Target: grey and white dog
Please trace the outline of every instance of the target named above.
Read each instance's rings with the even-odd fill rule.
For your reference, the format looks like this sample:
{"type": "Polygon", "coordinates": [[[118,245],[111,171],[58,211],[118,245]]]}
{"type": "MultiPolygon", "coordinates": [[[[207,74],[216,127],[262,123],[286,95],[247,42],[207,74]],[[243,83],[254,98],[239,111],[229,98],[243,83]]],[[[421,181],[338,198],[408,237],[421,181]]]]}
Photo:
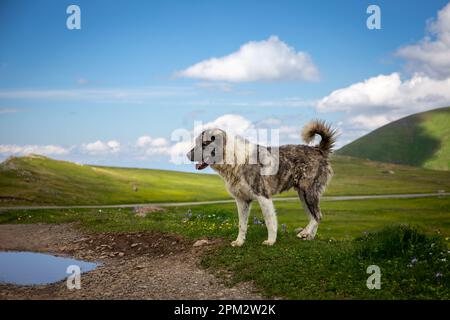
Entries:
{"type": "Polygon", "coordinates": [[[209,166],[219,174],[225,182],[227,190],[236,200],[239,217],[239,233],[237,239],[232,242],[232,246],[243,246],[246,236],[248,219],[252,201],[257,200],[261,207],[268,233],[268,239],[262,243],[270,246],[276,242],[277,234],[277,219],[272,197],[291,188],[295,189],[310,220],[307,226],[296,235],[301,239],[310,240],[315,237],[322,216],[319,204],[320,197],[331,178],[333,174],[329,161],[329,157],[335,142],[336,131],[324,122],[317,120],[311,122],[304,127],[302,133],[303,140],[308,144],[313,140],[316,134],[322,138],[317,146],[299,145],[284,145],[277,147],[267,147],[252,143],[240,137],[233,137],[220,129],[208,129],[202,132],[196,140],[194,148],[187,155],[190,161],[195,161],[197,170],[201,170],[209,166]]]}

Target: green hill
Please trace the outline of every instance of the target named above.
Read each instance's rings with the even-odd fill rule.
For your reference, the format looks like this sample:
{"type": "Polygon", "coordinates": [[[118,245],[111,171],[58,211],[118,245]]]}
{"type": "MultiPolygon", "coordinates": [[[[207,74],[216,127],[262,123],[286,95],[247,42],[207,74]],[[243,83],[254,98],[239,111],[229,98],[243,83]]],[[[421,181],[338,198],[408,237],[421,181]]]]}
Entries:
{"type": "MultiPolygon", "coordinates": [[[[198,201],[228,199],[229,197],[219,176],[208,174],[185,173],[172,171],[80,165],[64,161],[59,161],[40,156],[32,156],[11,158],[0,164],[0,206],[23,205],[60,205],[117,204],[134,203],[198,201]]],[[[382,163],[339,156],[334,156],[332,160],[335,175],[326,194],[331,195],[394,194],[435,192],[439,190],[450,190],[450,172],[436,171],[413,167],[382,163]]],[[[293,192],[283,194],[283,196],[296,196],[293,192]]]]}
{"type": "Polygon", "coordinates": [[[450,107],[446,107],[412,115],[390,123],[356,140],[337,151],[336,154],[393,163],[404,164],[438,170],[450,170],[450,107]]]}

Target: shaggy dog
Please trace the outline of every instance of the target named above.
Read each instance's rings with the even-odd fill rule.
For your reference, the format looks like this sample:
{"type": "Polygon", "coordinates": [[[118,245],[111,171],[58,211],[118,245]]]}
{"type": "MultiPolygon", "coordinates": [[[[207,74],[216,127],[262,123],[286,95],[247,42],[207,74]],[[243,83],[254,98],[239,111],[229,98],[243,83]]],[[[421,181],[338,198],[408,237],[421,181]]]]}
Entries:
{"type": "Polygon", "coordinates": [[[257,200],[261,207],[268,233],[268,239],[262,243],[270,246],[276,242],[277,234],[277,219],[272,197],[275,195],[293,188],[296,190],[304,208],[309,217],[309,224],[296,235],[301,239],[310,240],[315,237],[322,216],[319,205],[319,199],[333,174],[329,161],[329,156],[335,142],[336,131],[322,121],[315,120],[311,122],[303,128],[302,135],[303,140],[308,144],[313,140],[316,134],[321,136],[321,141],[317,146],[297,145],[284,145],[277,147],[267,147],[252,143],[240,137],[233,137],[220,129],[209,129],[202,132],[196,140],[194,148],[187,155],[190,161],[195,161],[197,170],[201,170],[209,166],[219,174],[225,182],[227,190],[236,200],[239,217],[239,233],[237,239],[232,242],[232,246],[243,246],[246,236],[248,219],[252,201],[257,200]]]}

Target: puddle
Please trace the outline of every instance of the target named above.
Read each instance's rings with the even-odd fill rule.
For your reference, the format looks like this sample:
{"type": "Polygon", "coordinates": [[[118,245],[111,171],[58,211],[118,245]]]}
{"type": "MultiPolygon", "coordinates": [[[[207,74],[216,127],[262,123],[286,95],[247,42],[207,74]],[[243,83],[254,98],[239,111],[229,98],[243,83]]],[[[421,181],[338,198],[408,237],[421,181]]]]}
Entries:
{"type": "Polygon", "coordinates": [[[20,285],[39,285],[52,283],[67,279],[71,273],[66,273],[67,269],[70,265],[76,265],[80,267],[81,273],[90,271],[96,268],[99,264],[69,258],[56,256],[49,254],[30,252],[0,252],[0,283],[6,283],[20,285]]]}

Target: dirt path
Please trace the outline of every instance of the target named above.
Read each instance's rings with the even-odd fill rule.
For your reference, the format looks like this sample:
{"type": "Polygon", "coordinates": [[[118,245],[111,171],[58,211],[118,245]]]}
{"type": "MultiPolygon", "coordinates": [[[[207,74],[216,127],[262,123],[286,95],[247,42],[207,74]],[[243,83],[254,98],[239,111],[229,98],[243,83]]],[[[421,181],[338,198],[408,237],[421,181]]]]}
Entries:
{"type": "MultiPolygon", "coordinates": [[[[233,203],[236,201],[231,199],[229,200],[216,200],[208,201],[186,202],[176,202],[154,203],[123,204],[109,205],[81,205],[59,206],[26,206],[0,207],[0,214],[12,210],[26,210],[49,209],[86,209],[109,208],[130,208],[148,206],[167,207],[188,206],[192,206],[214,204],[220,204],[233,203]]],[[[358,200],[381,199],[391,199],[412,198],[435,197],[450,196],[450,192],[438,192],[436,193],[410,194],[398,194],[376,195],[365,195],[343,196],[327,196],[321,197],[321,201],[337,201],[358,200]]],[[[298,197],[281,197],[279,198],[273,198],[274,201],[298,201],[298,197]]]]}
{"type": "Polygon", "coordinates": [[[175,235],[170,235],[153,232],[84,234],[73,224],[52,225],[48,224],[35,224],[31,225],[0,225],[0,251],[31,251],[51,253],[64,256],[70,256],[88,261],[102,262],[102,266],[81,276],[81,290],[68,290],[64,281],[49,285],[31,286],[20,286],[0,284],[0,299],[262,299],[250,283],[243,283],[231,288],[224,285],[222,281],[199,266],[200,255],[206,250],[213,248],[217,243],[212,242],[209,246],[193,247],[192,242],[175,235]]]}

